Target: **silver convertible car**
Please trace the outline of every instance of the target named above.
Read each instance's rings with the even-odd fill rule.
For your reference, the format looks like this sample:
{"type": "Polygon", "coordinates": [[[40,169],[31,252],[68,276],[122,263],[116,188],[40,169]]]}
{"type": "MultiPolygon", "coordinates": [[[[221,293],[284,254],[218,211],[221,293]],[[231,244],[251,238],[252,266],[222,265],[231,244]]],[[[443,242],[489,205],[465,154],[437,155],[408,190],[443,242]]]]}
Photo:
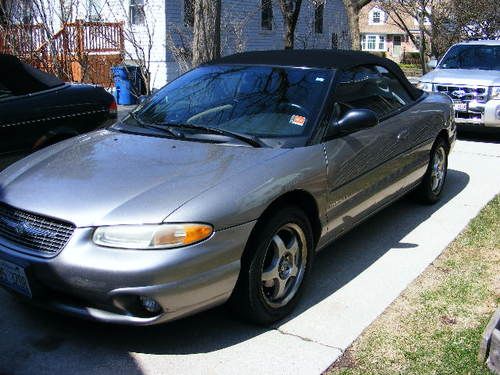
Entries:
{"type": "Polygon", "coordinates": [[[268,324],[287,316],[296,305],[312,270],[315,253],[374,213],[412,190],[423,202],[434,203],[440,198],[447,172],[447,156],[457,136],[451,100],[443,94],[423,92],[410,85],[397,65],[386,59],[359,52],[312,50],[244,53],[225,57],[191,70],[155,93],[124,119],[113,126],[58,143],[13,164],[0,174],[0,283],[12,293],[41,306],[74,315],[107,322],[141,325],[170,321],[226,302],[236,313],[258,324],[268,324]]]}

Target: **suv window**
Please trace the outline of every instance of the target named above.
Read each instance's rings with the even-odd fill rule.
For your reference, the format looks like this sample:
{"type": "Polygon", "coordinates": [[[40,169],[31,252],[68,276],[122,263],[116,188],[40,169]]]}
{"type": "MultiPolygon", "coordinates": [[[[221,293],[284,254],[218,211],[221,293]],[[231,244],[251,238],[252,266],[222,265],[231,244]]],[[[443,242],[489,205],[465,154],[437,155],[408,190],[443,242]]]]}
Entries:
{"type": "Polygon", "coordinates": [[[380,66],[361,66],[340,72],[340,77],[335,90],[336,101],[335,108],[335,113],[336,117],[341,117],[348,109],[359,108],[369,109],[375,112],[381,118],[385,117],[391,113],[412,102],[410,95],[395,76],[385,68],[380,66]]]}
{"type": "Polygon", "coordinates": [[[500,70],[500,46],[478,45],[455,45],[448,51],[443,59],[439,64],[439,68],[444,69],[469,69],[492,70],[500,70]]]}

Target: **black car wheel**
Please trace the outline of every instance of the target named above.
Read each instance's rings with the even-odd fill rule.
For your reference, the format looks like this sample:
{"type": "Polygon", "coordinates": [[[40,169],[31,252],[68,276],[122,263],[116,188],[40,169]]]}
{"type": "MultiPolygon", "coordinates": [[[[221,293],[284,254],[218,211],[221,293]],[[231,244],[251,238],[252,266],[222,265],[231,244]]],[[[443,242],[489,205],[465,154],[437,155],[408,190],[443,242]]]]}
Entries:
{"type": "Polygon", "coordinates": [[[435,143],[431,151],[430,161],[425,175],[417,191],[417,196],[423,203],[432,204],[437,202],[440,198],[446,180],[448,163],[448,147],[446,143],[442,138],[438,138],[435,143]]]}
{"type": "Polygon", "coordinates": [[[242,262],[239,280],[230,302],[233,309],[246,319],[259,324],[269,324],[281,319],[290,314],[297,303],[311,269],[314,253],[314,246],[312,230],[308,218],[301,209],[294,207],[286,207],[274,215],[260,222],[249,240],[242,262]]]}

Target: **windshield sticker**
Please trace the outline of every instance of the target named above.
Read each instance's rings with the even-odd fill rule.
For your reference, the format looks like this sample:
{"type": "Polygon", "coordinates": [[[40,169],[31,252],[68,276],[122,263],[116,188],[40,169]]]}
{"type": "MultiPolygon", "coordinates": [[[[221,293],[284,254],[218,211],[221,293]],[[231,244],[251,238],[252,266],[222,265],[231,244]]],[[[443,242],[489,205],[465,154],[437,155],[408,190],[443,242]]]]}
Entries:
{"type": "Polygon", "coordinates": [[[306,119],[304,116],[296,115],[292,115],[290,119],[290,123],[294,125],[302,126],[306,123],[306,119]]]}

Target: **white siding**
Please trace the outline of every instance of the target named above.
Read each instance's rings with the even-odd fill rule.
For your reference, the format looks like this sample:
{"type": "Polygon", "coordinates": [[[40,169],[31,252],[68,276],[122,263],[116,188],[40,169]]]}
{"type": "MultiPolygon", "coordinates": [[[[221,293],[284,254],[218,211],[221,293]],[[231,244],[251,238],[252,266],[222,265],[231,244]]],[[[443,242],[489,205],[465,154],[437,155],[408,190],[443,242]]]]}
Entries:
{"type": "MultiPolygon", "coordinates": [[[[179,69],[167,47],[167,34],[173,25],[189,35],[190,30],[184,24],[184,0],[145,0],[145,9],[148,27],[142,26],[131,26],[129,22],[129,0],[103,0],[102,18],[106,21],[123,21],[126,29],[126,47],[128,58],[132,59],[136,57],[136,51],[130,39],[135,38],[146,50],[149,41],[148,28],[150,32],[152,45],[150,60],[150,67],[153,87],[158,88],[179,75],[179,69]]],[[[284,28],[282,15],[277,1],[273,1],[273,30],[261,30],[261,0],[222,0],[222,24],[221,29],[222,53],[226,55],[242,50],[259,50],[282,49],[284,45],[284,28]],[[237,36],[237,30],[242,30],[241,35],[237,36]]],[[[312,0],[304,0],[296,31],[295,48],[332,48],[332,34],[336,33],[340,48],[349,46],[347,30],[347,17],[342,0],[325,0],[323,34],[314,33],[314,8],[312,0]]],[[[84,6],[77,10],[77,18],[84,19],[88,13],[84,6]]],[[[58,9],[55,5],[56,0],[44,0],[50,4],[52,9],[58,9]]],[[[54,29],[59,27],[55,24],[54,29]]]]}

